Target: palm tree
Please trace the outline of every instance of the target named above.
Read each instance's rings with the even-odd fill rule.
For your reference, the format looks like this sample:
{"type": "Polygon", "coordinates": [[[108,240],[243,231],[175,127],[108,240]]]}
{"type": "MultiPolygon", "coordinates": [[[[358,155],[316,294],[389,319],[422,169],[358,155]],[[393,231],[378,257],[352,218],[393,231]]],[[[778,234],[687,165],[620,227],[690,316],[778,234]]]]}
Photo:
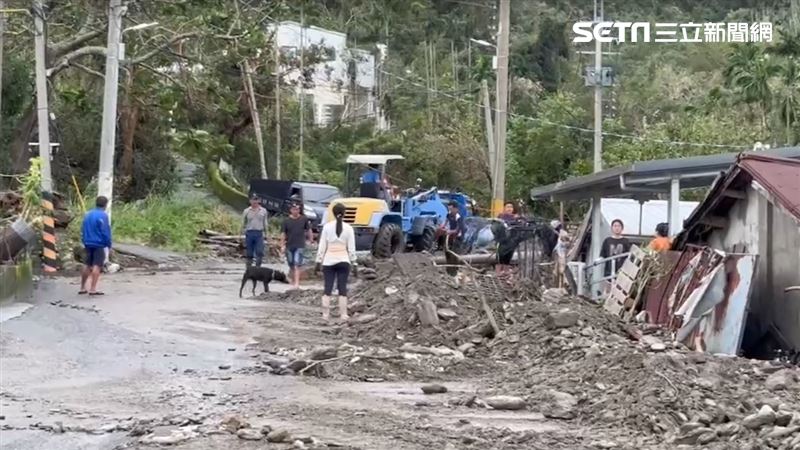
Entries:
{"type": "Polygon", "coordinates": [[[773,93],[770,84],[771,79],[780,73],[781,68],[770,55],[766,54],[762,49],[751,44],[736,47],[731,57],[728,66],[724,72],[727,84],[735,89],[739,96],[741,101],[747,104],[755,104],[759,106],[762,130],[767,130],[767,118],[773,93]]]}
{"type": "Polygon", "coordinates": [[[778,100],[778,104],[781,123],[785,125],[786,139],[786,145],[794,145],[793,126],[797,119],[798,111],[800,108],[800,69],[793,58],[789,58],[782,67],[781,88],[781,94],[778,100]]]}

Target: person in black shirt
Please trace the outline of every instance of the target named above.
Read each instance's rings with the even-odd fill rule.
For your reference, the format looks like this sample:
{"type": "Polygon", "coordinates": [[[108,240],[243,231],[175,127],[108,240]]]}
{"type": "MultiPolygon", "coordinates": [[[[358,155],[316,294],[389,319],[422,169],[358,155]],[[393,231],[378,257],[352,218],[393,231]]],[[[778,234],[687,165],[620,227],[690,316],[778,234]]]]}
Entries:
{"type": "MultiPolygon", "coordinates": [[[[612,235],[604,240],[602,244],[600,256],[603,258],[609,258],[630,252],[631,245],[628,239],[622,236],[624,225],[620,219],[614,219],[611,225],[612,235]]],[[[605,267],[605,276],[615,275],[624,261],[624,258],[619,257],[606,262],[605,267]],[[612,269],[612,261],[614,268],[612,269]]]]}
{"type": "MultiPolygon", "coordinates": [[[[459,211],[459,204],[454,200],[449,202],[448,207],[448,214],[445,221],[442,225],[442,230],[445,234],[445,258],[448,266],[455,266],[458,262],[458,258],[454,255],[458,252],[460,244],[466,232],[466,226],[464,220],[459,211]]],[[[451,276],[457,273],[456,267],[448,267],[446,270],[451,276]]]]}
{"type": "Polygon", "coordinates": [[[301,214],[301,205],[297,202],[293,202],[290,207],[290,214],[284,221],[282,227],[282,238],[281,247],[282,251],[286,256],[287,263],[290,270],[289,274],[292,280],[292,288],[299,289],[301,269],[303,265],[303,254],[306,245],[306,241],[312,241],[312,233],[310,223],[307,217],[301,214]]]}

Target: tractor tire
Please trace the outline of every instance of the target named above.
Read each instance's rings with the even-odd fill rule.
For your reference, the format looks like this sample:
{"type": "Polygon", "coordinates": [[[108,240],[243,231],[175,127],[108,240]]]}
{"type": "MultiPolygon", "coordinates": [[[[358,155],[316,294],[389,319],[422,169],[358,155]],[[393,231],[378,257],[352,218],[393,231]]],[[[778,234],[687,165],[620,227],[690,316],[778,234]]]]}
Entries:
{"type": "Polygon", "coordinates": [[[427,251],[428,252],[433,252],[436,244],[436,232],[434,228],[430,226],[426,226],[424,229],[422,234],[415,239],[414,247],[414,251],[419,252],[427,251]]]}
{"type": "Polygon", "coordinates": [[[381,226],[375,238],[373,245],[373,257],[380,259],[386,259],[390,258],[404,248],[404,238],[402,230],[397,224],[388,223],[381,226]]]}

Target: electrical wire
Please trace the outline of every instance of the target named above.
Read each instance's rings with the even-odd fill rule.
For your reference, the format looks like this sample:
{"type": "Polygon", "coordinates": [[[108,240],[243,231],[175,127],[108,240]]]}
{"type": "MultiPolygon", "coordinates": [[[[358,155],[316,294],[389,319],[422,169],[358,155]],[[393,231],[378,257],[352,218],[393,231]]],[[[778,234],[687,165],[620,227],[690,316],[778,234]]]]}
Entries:
{"type": "MultiPolygon", "coordinates": [[[[666,145],[681,146],[689,146],[736,149],[748,149],[752,147],[745,145],[723,144],[691,142],[652,138],[635,135],[610,132],[602,132],[603,136],[613,137],[622,139],[626,139],[643,142],[652,142],[666,145]]],[[[380,69],[376,69],[381,73],[434,93],[456,100],[463,103],[482,108],[486,106],[474,101],[457,96],[447,92],[434,89],[399,75],[380,69]]],[[[589,133],[594,133],[594,129],[554,122],[548,120],[514,113],[508,112],[508,116],[515,118],[571,130],[589,133]]],[[[497,108],[491,107],[492,112],[498,112],[497,108]]]]}

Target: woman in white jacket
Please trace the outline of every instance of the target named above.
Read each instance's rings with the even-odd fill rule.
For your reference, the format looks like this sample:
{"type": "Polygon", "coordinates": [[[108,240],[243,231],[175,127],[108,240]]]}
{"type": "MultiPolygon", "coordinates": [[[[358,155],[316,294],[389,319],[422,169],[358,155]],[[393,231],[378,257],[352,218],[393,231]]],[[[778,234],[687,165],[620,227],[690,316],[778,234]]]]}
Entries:
{"type": "Polygon", "coordinates": [[[350,272],[356,268],[355,241],[354,231],[351,226],[343,221],[345,206],[341,204],[335,204],[332,209],[335,220],[324,225],[320,234],[318,250],[316,261],[316,268],[318,272],[321,265],[324,277],[324,293],[322,299],[322,309],[324,321],[329,321],[330,298],[333,291],[334,282],[336,282],[339,295],[338,302],[340,317],[343,321],[348,319],[347,300],[347,285],[350,272]]]}

